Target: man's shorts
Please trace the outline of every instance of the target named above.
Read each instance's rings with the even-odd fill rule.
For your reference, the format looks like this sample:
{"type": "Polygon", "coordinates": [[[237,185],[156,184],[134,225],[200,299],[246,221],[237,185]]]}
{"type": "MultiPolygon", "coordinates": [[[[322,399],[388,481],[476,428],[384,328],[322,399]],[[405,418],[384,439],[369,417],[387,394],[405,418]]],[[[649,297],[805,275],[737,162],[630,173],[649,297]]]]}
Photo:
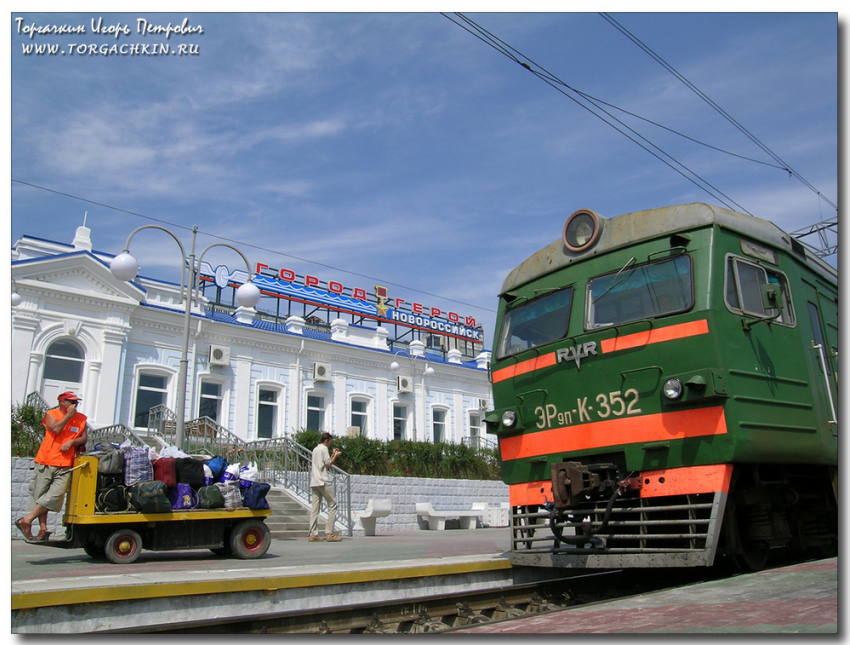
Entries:
{"type": "Polygon", "coordinates": [[[34,474],[29,485],[29,509],[34,508],[38,504],[54,512],[61,511],[71,479],[71,473],[69,467],[57,467],[34,463],[34,474]]]}

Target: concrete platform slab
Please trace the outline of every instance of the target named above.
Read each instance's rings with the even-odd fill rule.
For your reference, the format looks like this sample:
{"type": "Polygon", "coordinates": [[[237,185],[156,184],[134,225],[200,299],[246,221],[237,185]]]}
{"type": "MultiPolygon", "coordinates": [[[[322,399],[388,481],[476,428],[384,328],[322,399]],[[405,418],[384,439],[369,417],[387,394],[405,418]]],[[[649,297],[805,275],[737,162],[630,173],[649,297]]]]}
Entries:
{"type": "Polygon", "coordinates": [[[471,629],[453,632],[481,635],[490,634],[661,634],[721,634],[787,634],[838,633],[838,577],[837,558],[796,565],[619,600],[563,610],[507,622],[487,624],[471,629]]]}

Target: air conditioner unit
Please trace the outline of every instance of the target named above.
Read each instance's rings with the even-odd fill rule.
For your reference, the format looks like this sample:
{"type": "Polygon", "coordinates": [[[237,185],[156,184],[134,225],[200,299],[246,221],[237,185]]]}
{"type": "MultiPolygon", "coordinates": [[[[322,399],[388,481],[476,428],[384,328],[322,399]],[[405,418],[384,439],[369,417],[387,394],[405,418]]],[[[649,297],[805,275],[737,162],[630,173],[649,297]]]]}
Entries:
{"type": "Polygon", "coordinates": [[[487,399],[479,399],[479,409],[484,410],[488,408],[489,403],[487,399]]]}
{"type": "Polygon", "coordinates": [[[211,345],[209,353],[209,362],[210,366],[228,366],[230,363],[230,351],[229,347],[216,345],[211,345]]]}
{"type": "Polygon", "coordinates": [[[405,376],[398,376],[397,381],[398,389],[400,393],[413,393],[413,385],[411,377],[405,376]]]}
{"type": "Polygon", "coordinates": [[[331,365],[324,363],[314,363],[313,368],[313,380],[317,382],[327,382],[331,380],[331,365]]]}

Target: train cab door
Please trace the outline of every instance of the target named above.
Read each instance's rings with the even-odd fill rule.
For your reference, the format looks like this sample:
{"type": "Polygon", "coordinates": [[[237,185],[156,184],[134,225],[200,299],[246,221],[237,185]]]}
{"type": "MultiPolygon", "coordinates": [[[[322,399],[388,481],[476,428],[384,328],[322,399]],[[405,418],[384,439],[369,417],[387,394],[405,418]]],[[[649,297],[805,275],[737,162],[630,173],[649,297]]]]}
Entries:
{"type": "Polygon", "coordinates": [[[804,331],[805,352],[811,353],[808,363],[812,366],[812,386],[816,407],[826,415],[833,435],[837,437],[838,391],[838,310],[837,297],[823,288],[804,282],[806,312],[799,312],[800,318],[807,321],[808,331],[804,331]]]}

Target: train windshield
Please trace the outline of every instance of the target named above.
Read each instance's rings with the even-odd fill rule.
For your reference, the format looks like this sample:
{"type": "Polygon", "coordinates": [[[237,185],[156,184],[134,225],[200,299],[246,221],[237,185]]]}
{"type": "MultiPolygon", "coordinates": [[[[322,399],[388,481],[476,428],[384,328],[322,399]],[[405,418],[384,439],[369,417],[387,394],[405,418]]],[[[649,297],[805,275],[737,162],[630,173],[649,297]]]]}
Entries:
{"type": "Polygon", "coordinates": [[[632,267],[628,263],[620,271],[595,278],[589,281],[587,291],[586,329],[593,329],[648,318],[658,317],[690,309],[693,305],[693,281],[690,257],[686,255],[680,255],[666,260],[632,267]]]}
{"type": "Polygon", "coordinates": [[[569,287],[530,301],[514,308],[506,313],[503,319],[496,350],[496,359],[501,358],[562,338],[567,334],[570,306],[572,301],[573,289],[569,287]]]}

